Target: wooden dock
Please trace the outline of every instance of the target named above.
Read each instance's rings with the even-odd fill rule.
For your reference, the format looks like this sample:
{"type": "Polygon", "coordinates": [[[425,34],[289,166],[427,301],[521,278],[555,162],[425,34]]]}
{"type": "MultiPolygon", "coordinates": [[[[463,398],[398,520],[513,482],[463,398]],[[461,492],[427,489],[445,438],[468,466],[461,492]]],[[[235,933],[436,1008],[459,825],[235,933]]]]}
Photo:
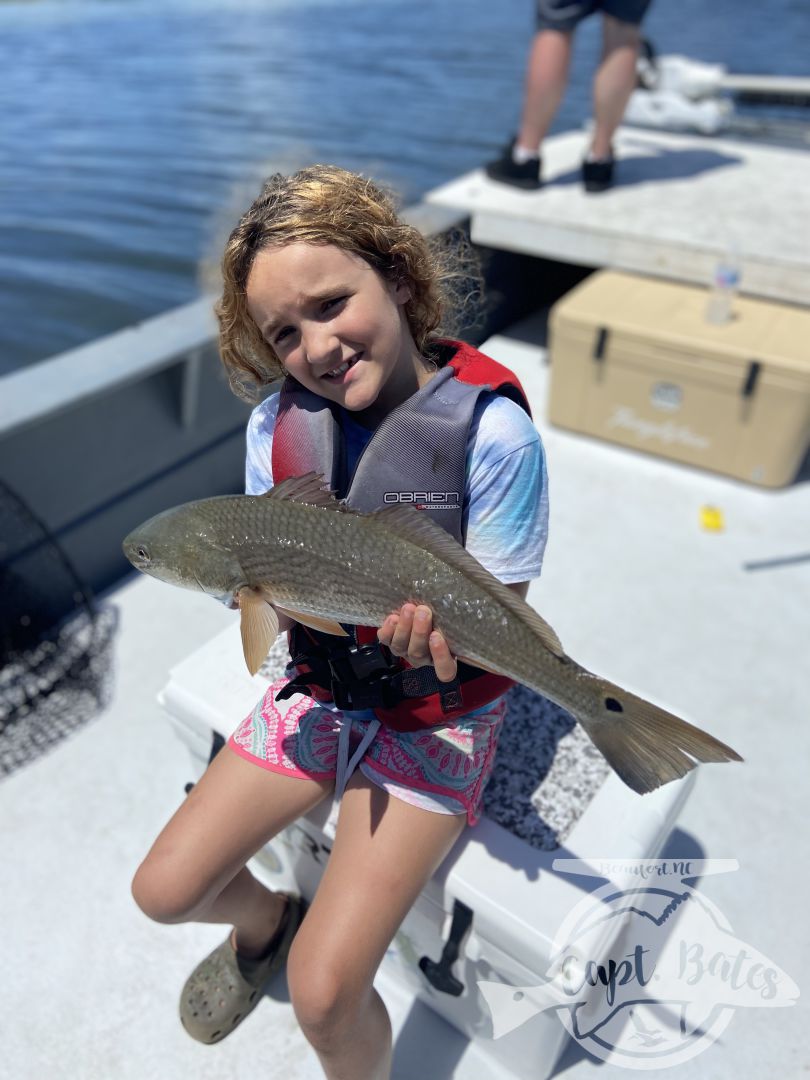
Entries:
{"type": "Polygon", "coordinates": [[[480,168],[428,193],[428,202],[469,212],[473,240],[482,245],[541,256],[583,266],[620,268],[709,286],[716,263],[732,245],[739,251],[742,271],[741,292],[803,305],[810,303],[810,154],[804,151],[719,138],[676,134],[621,127],[614,141],[618,161],[615,186],[602,194],[585,194],[580,181],[580,162],[588,140],[585,132],[570,132],[548,139],[544,146],[543,189],[529,193],[491,181],[480,168]]]}

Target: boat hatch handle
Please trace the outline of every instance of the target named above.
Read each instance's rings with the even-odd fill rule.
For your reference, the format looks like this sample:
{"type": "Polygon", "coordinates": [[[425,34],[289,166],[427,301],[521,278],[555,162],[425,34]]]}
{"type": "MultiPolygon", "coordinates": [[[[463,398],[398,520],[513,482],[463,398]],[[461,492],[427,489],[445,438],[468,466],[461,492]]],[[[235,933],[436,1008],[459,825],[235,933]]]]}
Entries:
{"type": "Polygon", "coordinates": [[[758,361],[752,360],[749,364],[746,380],[742,389],[742,396],[746,398],[750,397],[753,393],[758,380],[762,364],[758,361]]]}
{"type": "MultiPolygon", "coordinates": [[[[214,730],[212,736],[211,749],[208,761],[209,766],[217,754],[225,744],[225,739],[218,731],[214,730]]],[[[194,786],[194,782],[188,782],[184,788],[185,793],[187,796],[194,786]]]]}
{"type": "Polygon", "coordinates": [[[208,762],[209,765],[225,744],[225,740],[222,734],[215,730],[213,731],[211,749],[208,762]]]}
{"type": "Polygon", "coordinates": [[[608,329],[605,327],[600,327],[598,333],[593,354],[593,359],[600,362],[604,360],[604,356],[608,335],[608,329]]]}
{"type": "Polygon", "coordinates": [[[472,923],[474,911],[456,899],[453,908],[452,921],[448,937],[443,949],[441,958],[437,963],[424,955],[419,961],[419,967],[433,987],[442,992],[457,996],[461,996],[465,985],[452,974],[451,967],[458,958],[461,943],[472,923]]]}

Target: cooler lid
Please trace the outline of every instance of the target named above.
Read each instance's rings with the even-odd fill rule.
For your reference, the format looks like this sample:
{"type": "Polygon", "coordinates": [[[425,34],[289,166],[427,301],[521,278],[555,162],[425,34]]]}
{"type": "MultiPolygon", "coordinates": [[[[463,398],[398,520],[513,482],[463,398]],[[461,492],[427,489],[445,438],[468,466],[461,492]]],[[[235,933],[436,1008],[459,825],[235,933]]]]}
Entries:
{"type": "Polygon", "coordinates": [[[810,378],[810,311],[801,307],[746,297],[736,297],[733,304],[734,318],[730,323],[718,326],[706,322],[704,314],[709,291],[704,288],[605,269],[595,273],[561,299],[552,309],[551,320],[555,333],[564,326],[596,329],[607,327],[610,332],[658,346],[667,346],[689,353],[745,361],[757,360],[799,376],[810,378]]]}

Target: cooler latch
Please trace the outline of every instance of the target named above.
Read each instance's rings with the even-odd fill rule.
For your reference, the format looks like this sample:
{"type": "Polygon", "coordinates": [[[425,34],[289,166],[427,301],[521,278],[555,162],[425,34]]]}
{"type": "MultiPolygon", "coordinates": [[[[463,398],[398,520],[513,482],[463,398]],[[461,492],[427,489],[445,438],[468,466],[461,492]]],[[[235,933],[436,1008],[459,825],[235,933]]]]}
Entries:
{"type": "Polygon", "coordinates": [[[750,397],[753,393],[758,380],[762,364],[758,361],[750,361],[746,379],[742,389],[742,396],[746,398],[750,397]]]}
{"type": "Polygon", "coordinates": [[[459,901],[455,899],[451,926],[448,938],[444,946],[440,961],[436,962],[424,955],[419,961],[419,967],[429,981],[437,990],[456,996],[461,996],[465,985],[453,975],[450,969],[458,958],[461,943],[472,922],[474,911],[459,901]]]}
{"type": "MultiPolygon", "coordinates": [[[[214,729],[213,731],[211,746],[208,762],[208,766],[226,743],[223,735],[214,729]]],[[[187,782],[184,787],[185,794],[188,795],[195,785],[194,782],[187,782]]]]}
{"type": "Polygon", "coordinates": [[[608,329],[602,326],[598,331],[597,337],[593,353],[593,359],[600,362],[604,360],[608,335],[608,329]]]}

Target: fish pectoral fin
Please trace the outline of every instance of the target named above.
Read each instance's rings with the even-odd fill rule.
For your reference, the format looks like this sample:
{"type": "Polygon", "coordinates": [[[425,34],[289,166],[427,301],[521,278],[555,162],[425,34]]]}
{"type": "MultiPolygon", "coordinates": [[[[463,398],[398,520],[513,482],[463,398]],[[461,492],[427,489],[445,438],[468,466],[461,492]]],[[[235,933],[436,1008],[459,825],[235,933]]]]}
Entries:
{"type": "Polygon", "coordinates": [[[279,632],[279,624],[275,610],[263,597],[260,591],[246,588],[239,592],[239,605],[241,614],[240,629],[245,660],[250,674],[255,675],[264,661],[279,632]]]}
{"type": "Polygon", "coordinates": [[[313,629],[333,635],[345,637],[349,636],[340,624],[331,620],[307,613],[298,612],[280,605],[276,604],[276,609],[294,620],[313,629]]]}

